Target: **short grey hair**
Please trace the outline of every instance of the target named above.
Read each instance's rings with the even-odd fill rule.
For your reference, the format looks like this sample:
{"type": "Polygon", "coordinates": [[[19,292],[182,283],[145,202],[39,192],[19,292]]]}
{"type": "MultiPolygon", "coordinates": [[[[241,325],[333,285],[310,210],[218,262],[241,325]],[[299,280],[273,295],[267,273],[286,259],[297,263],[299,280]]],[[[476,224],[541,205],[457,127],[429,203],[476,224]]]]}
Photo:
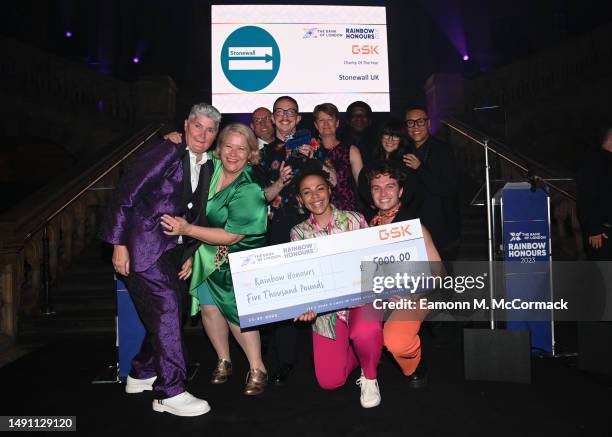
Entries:
{"type": "Polygon", "coordinates": [[[217,130],[218,128],[222,117],[220,112],[213,106],[207,103],[202,102],[194,105],[192,107],[189,114],[188,119],[192,120],[199,116],[203,116],[208,118],[214,122],[217,130]]]}

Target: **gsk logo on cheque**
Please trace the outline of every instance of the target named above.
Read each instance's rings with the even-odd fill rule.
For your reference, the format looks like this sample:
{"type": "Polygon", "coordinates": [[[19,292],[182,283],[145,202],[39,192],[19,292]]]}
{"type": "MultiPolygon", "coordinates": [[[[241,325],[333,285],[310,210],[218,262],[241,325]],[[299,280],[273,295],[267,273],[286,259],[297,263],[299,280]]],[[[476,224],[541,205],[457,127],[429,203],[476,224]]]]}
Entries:
{"type": "Polygon", "coordinates": [[[393,239],[402,237],[406,235],[413,235],[410,231],[410,225],[399,226],[393,227],[389,229],[381,229],[378,234],[379,239],[382,240],[393,239]]]}

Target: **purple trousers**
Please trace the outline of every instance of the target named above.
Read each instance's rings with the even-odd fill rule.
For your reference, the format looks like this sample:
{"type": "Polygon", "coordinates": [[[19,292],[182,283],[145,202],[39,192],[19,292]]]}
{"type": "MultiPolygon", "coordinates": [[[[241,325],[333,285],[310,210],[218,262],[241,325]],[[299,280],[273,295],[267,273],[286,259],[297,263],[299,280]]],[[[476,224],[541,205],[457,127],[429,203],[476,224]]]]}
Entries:
{"type": "Polygon", "coordinates": [[[131,272],[125,280],[134,304],[146,330],[146,334],[139,352],[132,361],[131,378],[144,379],[158,376],[153,386],[154,398],[165,399],[179,394],[185,391],[186,371],[186,363],[181,332],[182,293],[184,292],[184,284],[178,279],[182,250],[180,246],[164,253],[148,270],[141,272],[131,272]]]}

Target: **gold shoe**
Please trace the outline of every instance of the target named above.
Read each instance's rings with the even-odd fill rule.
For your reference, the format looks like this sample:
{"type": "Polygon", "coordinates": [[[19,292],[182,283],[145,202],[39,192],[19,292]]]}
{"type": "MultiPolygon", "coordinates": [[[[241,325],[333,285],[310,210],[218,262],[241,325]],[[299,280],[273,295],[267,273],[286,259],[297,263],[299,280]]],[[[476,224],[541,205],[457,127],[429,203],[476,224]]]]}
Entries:
{"type": "Polygon", "coordinates": [[[221,384],[225,383],[232,374],[232,363],[225,359],[219,359],[215,368],[212,373],[211,380],[211,384],[221,384]]]}
{"type": "Polygon", "coordinates": [[[250,369],[247,375],[247,379],[245,388],[244,393],[246,395],[258,395],[263,393],[268,381],[268,377],[267,373],[259,369],[250,369]]]}

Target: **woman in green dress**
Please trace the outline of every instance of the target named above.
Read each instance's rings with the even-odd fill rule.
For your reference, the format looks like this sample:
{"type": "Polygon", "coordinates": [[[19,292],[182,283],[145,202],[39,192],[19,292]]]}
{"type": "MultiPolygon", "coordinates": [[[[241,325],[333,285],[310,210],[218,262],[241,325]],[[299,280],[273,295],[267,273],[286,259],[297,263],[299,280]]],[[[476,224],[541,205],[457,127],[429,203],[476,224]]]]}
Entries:
{"type": "Polygon", "coordinates": [[[210,382],[217,384],[226,382],[232,371],[229,349],[229,330],[233,334],[247,356],[250,367],[244,394],[253,395],[262,393],[267,383],[267,372],[262,359],[259,332],[255,330],[241,331],[237,314],[236,303],[227,254],[263,246],[267,224],[267,206],[263,191],[255,181],[251,167],[259,162],[258,142],[250,128],[238,122],[225,127],[219,135],[216,148],[211,157],[214,164],[214,171],[211,181],[206,212],[209,227],[202,227],[190,224],[180,217],[162,216],[162,224],[167,235],[183,235],[200,240],[202,243],[194,256],[190,292],[193,297],[192,314],[196,314],[199,306],[204,327],[218,356],[218,362],[210,382]]]}

